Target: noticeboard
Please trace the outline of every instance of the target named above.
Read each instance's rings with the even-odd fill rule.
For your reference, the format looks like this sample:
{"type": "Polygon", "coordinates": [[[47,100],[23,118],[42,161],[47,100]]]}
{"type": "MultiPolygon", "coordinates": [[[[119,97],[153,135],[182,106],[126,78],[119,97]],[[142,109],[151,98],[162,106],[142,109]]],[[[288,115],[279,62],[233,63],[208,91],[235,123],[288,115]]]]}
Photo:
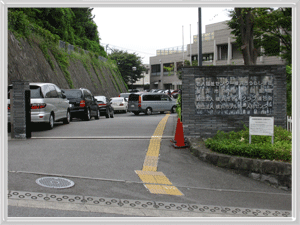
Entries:
{"type": "Polygon", "coordinates": [[[259,135],[272,136],[272,142],[273,144],[274,134],[274,117],[251,117],[250,115],[249,120],[249,143],[251,143],[251,135],[259,135]]]}

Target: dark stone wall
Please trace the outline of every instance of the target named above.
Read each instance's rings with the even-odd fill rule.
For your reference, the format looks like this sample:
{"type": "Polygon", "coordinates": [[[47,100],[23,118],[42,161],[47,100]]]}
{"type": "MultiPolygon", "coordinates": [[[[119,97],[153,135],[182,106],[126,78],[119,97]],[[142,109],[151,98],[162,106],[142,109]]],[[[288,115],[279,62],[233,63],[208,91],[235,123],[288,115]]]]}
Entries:
{"type": "MultiPolygon", "coordinates": [[[[244,125],[249,126],[249,116],[270,117],[274,117],[274,121],[275,125],[285,127],[286,125],[286,71],[284,65],[234,66],[217,66],[187,67],[183,68],[182,91],[182,119],[185,136],[206,137],[213,137],[219,130],[227,132],[234,130],[240,130],[244,125]],[[267,82],[261,85],[262,89],[270,92],[265,95],[271,97],[270,105],[263,110],[261,106],[268,102],[251,102],[253,108],[248,110],[243,106],[244,102],[240,101],[233,102],[233,99],[227,102],[216,101],[217,96],[222,97],[221,93],[226,89],[214,86],[213,88],[208,86],[202,87],[201,81],[212,81],[216,86],[216,82],[225,78],[230,81],[231,78],[236,79],[254,81],[262,82],[271,79],[271,86],[267,82]],[[200,100],[201,96],[212,96],[213,98],[210,103],[208,99],[200,100]],[[259,105],[254,115],[254,103],[259,105]],[[214,93],[215,88],[221,91],[219,93],[214,93]],[[237,106],[235,110],[232,109],[232,105],[237,106]],[[231,109],[225,107],[226,103],[231,109]],[[208,108],[211,103],[212,109],[208,108]],[[222,109],[220,108],[222,104],[222,109]]],[[[262,96],[263,94],[259,93],[260,88],[252,89],[251,95],[250,86],[243,86],[245,95],[262,96]]],[[[228,89],[234,89],[233,83],[228,89]]],[[[240,90],[237,85],[235,90],[240,90]]],[[[233,95],[238,97],[238,94],[233,95]]],[[[226,96],[230,96],[228,93],[226,96]]]]}
{"type": "MultiPolygon", "coordinates": [[[[51,68],[39,46],[38,40],[29,42],[23,39],[17,40],[12,32],[8,31],[8,85],[10,84],[15,80],[25,80],[31,82],[40,82],[53,83],[63,89],[68,89],[70,88],[61,68],[49,50],[49,54],[54,65],[54,70],[51,68]]],[[[121,91],[115,88],[113,75],[109,69],[104,67],[101,70],[97,69],[98,77],[92,65],[88,64],[89,72],[86,69],[81,61],[70,59],[70,65],[68,69],[75,89],[80,87],[89,89],[94,95],[105,95],[108,97],[115,97],[119,96],[120,92],[127,92],[126,88],[123,82],[120,81],[121,91]]]]}

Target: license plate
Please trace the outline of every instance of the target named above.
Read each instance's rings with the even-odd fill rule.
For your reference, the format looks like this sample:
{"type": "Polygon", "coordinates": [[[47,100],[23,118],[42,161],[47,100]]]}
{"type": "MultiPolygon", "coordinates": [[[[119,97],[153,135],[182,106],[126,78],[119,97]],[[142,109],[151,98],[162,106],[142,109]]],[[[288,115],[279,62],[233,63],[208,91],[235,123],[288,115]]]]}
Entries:
{"type": "Polygon", "coordinates": [[[75,106],[73,104],[69,104],[70,109],[71,108],[75,106]]]}
{"type": "Polygon", "coordinates": [[[131,105],[131,107],[136,107],[133,105],[131,105]]]}

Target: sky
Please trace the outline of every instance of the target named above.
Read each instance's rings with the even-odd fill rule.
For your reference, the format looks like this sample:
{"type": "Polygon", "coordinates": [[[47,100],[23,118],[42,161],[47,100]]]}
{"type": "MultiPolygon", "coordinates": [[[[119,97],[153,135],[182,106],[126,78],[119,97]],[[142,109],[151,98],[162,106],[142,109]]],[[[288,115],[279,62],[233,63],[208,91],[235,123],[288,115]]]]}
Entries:
{"type": "MultiPolygon", "coordinates": [[[[149,64],[149,57],[156,55],[156,50],[175,47],[189,44],[191,35],[191,42],[193,42],[193,35],[197,35],[198,31],[197,25],[198,21],[198,7],[192,8],[172,8],[146,7],[142,8],[134,7],[125,7],[121,8],[113,7],[104,7],[102,8],[95,8],[92,12],[95,16],[94,20],[98,27],[98,31],[100,36],[100,44],[105,47],[108,43],[108,48],[114,48],[136,54],[141,57],[144,64],[149,64]]],[[[202,33],[205,33],[205,25],[216,23],[230,19],[228,16],[228,8],[216,8],[201,7],[202,21],[202,33]]]]}

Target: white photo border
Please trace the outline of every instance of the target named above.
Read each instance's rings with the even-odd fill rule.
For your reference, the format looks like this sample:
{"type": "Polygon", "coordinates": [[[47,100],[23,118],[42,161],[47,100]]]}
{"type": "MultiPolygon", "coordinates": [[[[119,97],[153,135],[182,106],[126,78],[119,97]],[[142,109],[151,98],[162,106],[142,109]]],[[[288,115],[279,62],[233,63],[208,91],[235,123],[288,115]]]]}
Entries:
{"type": "Polygon", "coordinates": [[[1,224],[39,224],[43,223],[48,224],[84,224],[88,223],[93,224],[109,224],[113,223],[136,224],[159,224],[164,223],[181,224],[184,222],[188,224],[220,224],[257,224],[283,224],[283,222],[290,224],[299,224],[300,208],[299,209],[300,200],[299,196],[300,190],[300,179],[295,179],[300,175],[299,140],[299,128],[300,118],[299,113],[300,109],[299,104],[300,88],[299,74],[300,60],[299,54],[300,48],[297,40],[300,40],[300,5],[299,0],[218,0],[214,1],[204,0],[161,0],[146,1],[132,0],[111,0],[109,1],[93,0],[0,0],[0,36],[0,72],[0,146],[1,152],[0,156],[1,160],[0,202],[1,206],[0,209],[1,224]],[[8,45],[7,10],[11,7],[222,7],[226,8],[241,7],[292,7],[292,43],[293,47],[292,56],[292,105],[293,125],[292,129],[293,147],[292,170],[292,217],[288,218],[234,218],[226,217],[218,218],[214,217],[206,218],[203,217],[199,218],[147,218],[143,219],[139,218],[114,218],[110,219],[106,218],[47,218],[7,218],[8,213],[7,206],[8,201],[7,196],[8,149],[7,120],[7,91],[8,81],[7,77],[8,71],[8,61],[7,57],[8,51],[8,45]]]}

